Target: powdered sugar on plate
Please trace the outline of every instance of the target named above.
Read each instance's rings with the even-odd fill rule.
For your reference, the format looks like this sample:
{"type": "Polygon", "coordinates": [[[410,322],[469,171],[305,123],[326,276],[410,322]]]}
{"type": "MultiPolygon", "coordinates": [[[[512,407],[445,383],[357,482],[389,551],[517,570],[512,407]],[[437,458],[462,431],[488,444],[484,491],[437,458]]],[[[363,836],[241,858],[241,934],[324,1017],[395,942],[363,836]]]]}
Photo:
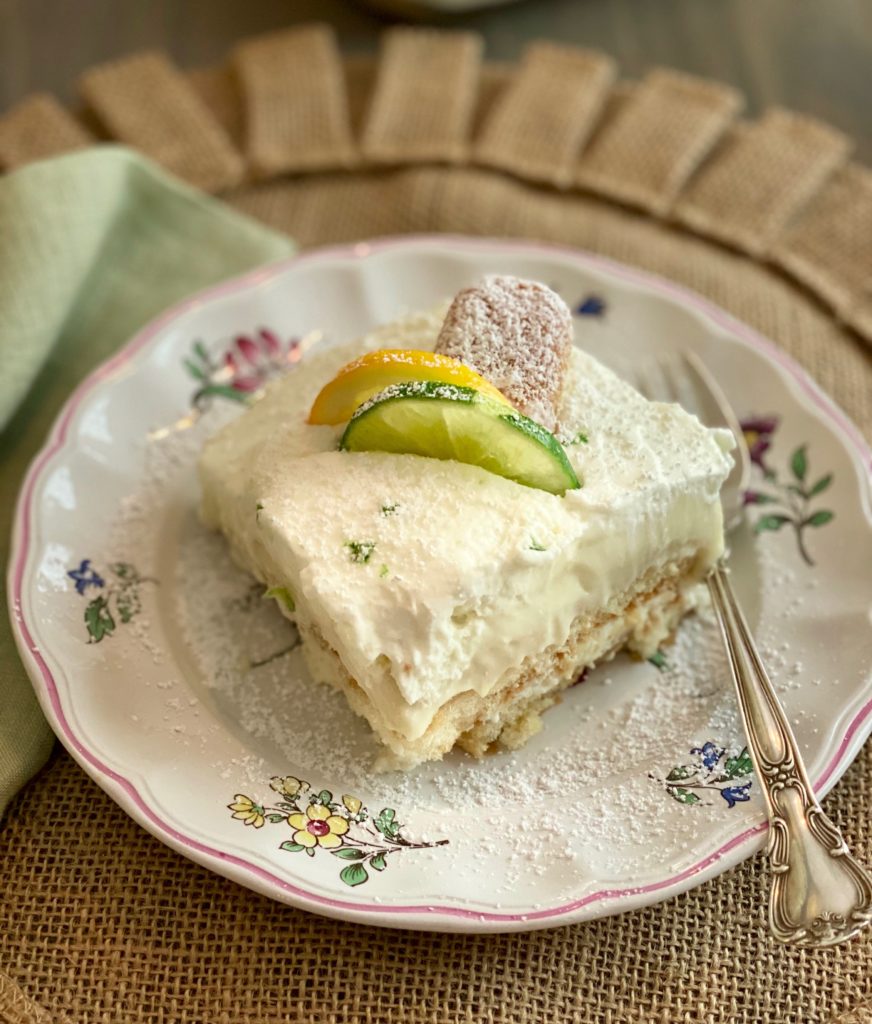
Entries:
{"type": "MultiPolygon", "coordinates": [[[[203,440],[225,417],[209,415],[193,428],[151,443],[142,484],[121,505],[109,552],[160,574],[159,607],[142,616],[128,637],[157,662],[189,666],[190,673],[170,673],[159,686],[165,690],[163,724],[186,744],[202,743],[225,729],[238,738],[245,752],[213,761],[211,767],[232,791],[262,791],[270,776],[289,774],[362,796],[371,806],[402,806],[406,818],[419,819],[422,836],[444,831],[461,814],[477,823],[462,846],[474,869],[487,873],[489,858],[502,851],[505,890],[584,849],[584,872],[604,872],[619,848],[643,874],[662,861],[664,844],[674,843],[676,856],[726,808],[716,789],[701,793],[698,806],[681,808],[683,834],[676,837],[667,775],[710,742],[731,756],[745,746],[728,669],[712,613],[704,599],[700,611],[685,621],[657,667],[621,655],[591,673],[544,715],[544,729],[520,751],[498,753],[478,761],[460,752],[405,774],[374,772],[377,745],[366,723],[352,712],[339,692],[308,677],[296,631],[254,580],[233,562],[223,538],[205,528],[198,518],[194,466],[203,440]],[[153,616],[173,624],[175,642],[185,647],[185,658],[167,656],[153,616]]],[[[784,642],[779,648],[763,630],[761,641],[776,682],[783,693],[797,687],[801,670],[784,642]]],[[[779,588],[793,582],[776,563],[765,567],[766,588],[779,588]]],[[[800,606],[804,587],[793,587],[792,605],[800,606]]],[[[444,853],[429,855],[446,869],[444,853]]]]}
{"type": "MultiPolygon", "coordinates": [[[[438,243],[380,243],[366,256],[310,256],[289,270],[259,272],[257,281],[170,319],[85,389],[37,469],[18,542],[24,576],[12,600],[20,638],[28,631],[43,661],[24,654],[47,713],[90,772],[138,820],[209,868],[285,901],[391,926],[515,929],[601,916],[610,909],[647,905],[736,863],[762,841],[760,789],[749,765],[716,630],[705,612],[686,621],[660,667],[620,657],[590,674],[545,715],[543,731],[521,750],[476,761],[459,753],[405,775],[373,773],[373,737],[338,694],[307,679],[293,629],[198,520],[195,464],[204,439],[240,407],[223,392],[192,428],[145,442],[155,429],[176,422],[202,387],[183,363],[197,338],[216,367],[224,356],[227,336],[266,322],[285,339],[317,329],[341,342],[371,323],[389,321],[403,303],[422,308],[488,273],[555,281],[574,309],[583,295],[598,296],[596,316],[575,317],[575,333],[587,351],[690,347],[709,360],[739,413],[776,413],[762,423],[765,466],[755,466],[754,485],[800,505],[797,480],[814,498],[792,526],[772,503],[748,506],[749,527],[731,540],[733,577],[814,779],[837,780],[868,732],[869,668],[863,645],[869,625],[869,533],[867,472],[821,396],[770,357],[749,332],[720,328],[700,307],[572,255],[440,239],[438,243]],[[305,778],[314,792],[358,798],[371,817],[392,810],[410,846],[356,887],[340,873],[353,864],[320,847],[310,858],[292,841],[294,827],[283,814],[260,815],[277,801],[272,776],[305,778]],[[135,615],[94,638],[94,604],[106,596],[82,566],[88,562],[114,586],[112,566],[134,566],[144,581],[135,615]],[[586,897],[618,889],[622,900],[586,897]]],[[[680,461],[693,456],[679,445],[666,454],[680,461]]],[[[592,409],[578,410],[582,429],[592,409]]]]}

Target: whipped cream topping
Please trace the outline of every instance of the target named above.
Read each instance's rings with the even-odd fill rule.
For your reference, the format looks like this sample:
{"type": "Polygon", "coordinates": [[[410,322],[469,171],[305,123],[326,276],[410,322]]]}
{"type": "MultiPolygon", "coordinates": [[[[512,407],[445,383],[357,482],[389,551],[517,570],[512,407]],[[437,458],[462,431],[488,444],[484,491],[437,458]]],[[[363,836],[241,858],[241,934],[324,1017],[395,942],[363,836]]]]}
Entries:
{"type": "Polygon", "coordinates": [[[305,421],[314,396],[341,366],[365,351],[380,348],[433,349],[445,313],[443,307],[376,330],[356,343],[319,354],[270,387],[264,397],[207,443],[200,461],[204,519],[225,532],[238,559],[265,583],[291,590],[301,625],[315,624],[390,727],[411,740],[424,734],[440,707],[457,693],[472,690],[484,696],[528,657],[565,640],[575,616],[601,608],[654,564],[696,555],[702,573],[724,550],[719,490],[730,468],[731,435],[707,429],[678,406],[649,402],[589,355],[574,349],[560,407],[559,434],[583,486],[560,497],[514,483],[474,466],[407,455],[336,450],[343,427],[309,426],[305,421]]]}

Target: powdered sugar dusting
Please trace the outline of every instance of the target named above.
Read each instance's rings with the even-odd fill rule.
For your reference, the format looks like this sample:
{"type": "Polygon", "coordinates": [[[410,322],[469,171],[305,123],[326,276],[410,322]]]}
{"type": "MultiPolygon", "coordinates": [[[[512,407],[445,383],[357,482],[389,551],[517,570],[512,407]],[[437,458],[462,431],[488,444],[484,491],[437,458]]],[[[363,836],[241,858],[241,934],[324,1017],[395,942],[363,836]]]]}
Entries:
{"type": "MultiPolygon", "coordinates": [[[[497,901],[511,906],[522,888],[550,884],[549,898],[578,896],[578,878],[645,877],[670,859],[677,865],[706,836],[731,830],[741,810],[729,810],[715,792],[691,808],[674,803],[663,784],[667,772],[710,739],[734,755],[744,743],[720,641],[708,608],[684,622],[673,645],[665,649],[665,670],[621,656],[589,675],[544,716],[544,730],[521,751],[475,760],[459,752],[405,774],[377,774],[372,768],[378,750],[367,725],[355,716],[339,693],[310,679],[300,654],[295,629],[250,577],[233,563],[223,539],[199,523],[193,469],[203,442],[229,414],[217,408],[192,429],[149,445],[145,471],[135,492],[123,500],[106,556],[126,559],[161,582],[147,597],[142,615],[114,643],[134,644],[146,668],[129,682],[149,688],[159,711],[131,713],[134,729],[159,728],[226,791],[263,795],[273,774],[292,774],[340,792],[353,791],[371,807],[394,806],[419,839],[449,838],[450,846],[418,853],[412,870],[428,872],[434,886],[445,886],[459,869],[497,901]]],[[[761,647],[779,691],[786,696],[795,722],[808,722],[794,695],[803,671],[782,634],[783,624],[799,618],[815,584],[811,577],[796,578],[772,549],[758,544],[746,569],[767,601],[789,590],[789,602],[770,600],[775,610],[760,631],[761,647]]],[[[407,509],[391,504],[389,494],[372,515],[402,525],[407,509]]],[[[745,814],[760,815],[757,785],[745,814]]]]}
{"type": "Polygon", "coordinates": [[[359,406],[352,417],[352,422],[358,419],[376,405],[396,398],[425,398],[459,402],[472,403],[476,394],[474,389],[453,384],[422,380],[391,384],[359,406]]]}
{"type": "MultiPolygon", "coordinates": [[[[295,630],[231,561],[220,538],[205,531],[192,513],[187,520],[176,569],[175,596],[184,633],[223,720],[232,722],[252,755],[217,767],[237,787],[261,788],[270,774],[290,773],[357,793],[374,806],[400,806],[416,823],[416,834],[425,840],[451,833],[452,847],[422,855],[417,864],[447,878],[461,857],[464,870],[510,901],[515,885],[549,875],[556,863],[607,877],[616,859],[631,860],[639,876],[663,863],[664,849],[673,848],[676,864],[728,811],[715,791],[691,809],[673,803],[662,785],[668,771],[712,738],[732,756],[740,751],[744,741],[727,666],[711,610],[703,597],[699,613],[686,620],[666,653],[663,671],[623,655],[594,671],[545,714],[545,729],[521,751],[498,753],[479,762],[459,752],[405,774],[379,774],[372,769],[378,750],[367,725],[352,713],[341,694],[310,679],[297,649],[270,659],[293,643],[295,630]],[[498,878],[493,874],[494,857],[502,864],[498,878]]],[[[788,694],[796,677],[786,655],[780,659],[763,638],[778,691],[788,694]]],[[[749,807],[760,807],[756,784],[749,807]]]]}

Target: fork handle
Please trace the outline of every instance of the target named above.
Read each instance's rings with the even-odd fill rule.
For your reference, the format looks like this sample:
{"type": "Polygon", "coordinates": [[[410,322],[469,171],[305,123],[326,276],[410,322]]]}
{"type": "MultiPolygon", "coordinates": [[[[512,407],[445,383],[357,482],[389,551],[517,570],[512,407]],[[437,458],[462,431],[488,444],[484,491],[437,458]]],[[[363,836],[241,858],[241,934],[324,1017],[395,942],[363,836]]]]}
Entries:
{"type": "Polygon", "coordinates": [[[767,805],[770,825],[768,853],[773,876],[769,910],[770,929],[777,941],[804,946],[829,946],[847,940],[872,922],[872,878],[851,855],[838,829],[823,811],[814,794],[792,731],[766,672],[723,564],[719,564],[708,576],[707,581],[735,683],[749,748],[767,805]]]}

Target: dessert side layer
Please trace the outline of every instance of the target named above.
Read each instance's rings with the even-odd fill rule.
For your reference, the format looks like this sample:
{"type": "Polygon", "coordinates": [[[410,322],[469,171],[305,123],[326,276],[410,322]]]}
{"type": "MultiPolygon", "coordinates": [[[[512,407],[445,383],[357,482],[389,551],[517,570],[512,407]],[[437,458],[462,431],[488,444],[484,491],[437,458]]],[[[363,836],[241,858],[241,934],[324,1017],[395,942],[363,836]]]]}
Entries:
{"type": "Polygon", "coordinates": [[[657,567],[682,562],[689,566],[683,585],[699,576],[721,553],[723,541],[718,491],[730,467],[728,435],[707,430],[679,407],[649,403],[586,353],[574,349],[558,412],[558,433],[584,486],[560,497],[503,479],[474,466],[407,455],[336,451],[341,428],[306,424],[306,415],[321,386],[350,358],[377,348],[433,349],[442,324],[444,307],[379,329],[354,344],[319,354],[270,387],[262,399],[207,444],[200,463],[204,520],[225,532],[238,559],[267,585],[289,589],[304,637],[315,629],[377,712],[381,724],[409,745],[424,736],[445,703],[466,692],[487,698],[526,660],[565,643],[578,616],[595,613],[657,567]]]}

